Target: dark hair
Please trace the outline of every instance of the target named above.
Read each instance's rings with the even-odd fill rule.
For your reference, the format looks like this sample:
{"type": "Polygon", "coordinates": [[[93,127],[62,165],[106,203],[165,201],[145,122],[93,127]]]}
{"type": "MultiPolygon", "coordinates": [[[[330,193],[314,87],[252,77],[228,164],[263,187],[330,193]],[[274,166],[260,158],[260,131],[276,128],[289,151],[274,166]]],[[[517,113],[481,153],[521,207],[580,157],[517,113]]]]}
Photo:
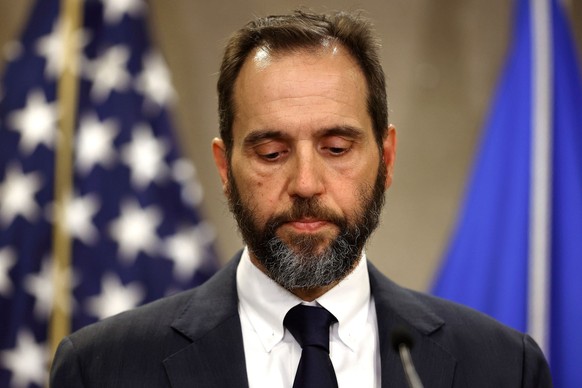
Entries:
{"type": "Polygon", "coordinates": [[[217,85],[220,135],[224,142],[229,160],[233,144],[232,127],[236,109],[233,96],[235,83],[241,68],[246,59],[255,48],[266,46],[271,53],[284,53],[297,49],[319,47],[325,39],[337,42],[345,46],[358,63],[366,79],[368,92],[368,112],[371,118],[375,137],[380,150],[388,123],[388,112],[384,72],[380,63],[378,51],[380,44],[373,34],[371,23],[360,15],[343,12],[331,14],[316,14],[303,11],[296,11],[289,15],[270,16],[252,21],[231,36],[225,49],[217,85]]]}

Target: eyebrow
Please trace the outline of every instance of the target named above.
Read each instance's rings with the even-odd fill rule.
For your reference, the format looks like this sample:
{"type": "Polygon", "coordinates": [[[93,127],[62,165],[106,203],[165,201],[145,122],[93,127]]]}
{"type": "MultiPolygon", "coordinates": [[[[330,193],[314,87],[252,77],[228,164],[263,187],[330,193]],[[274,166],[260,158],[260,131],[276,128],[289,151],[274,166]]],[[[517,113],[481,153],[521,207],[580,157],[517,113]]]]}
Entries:
{"type": "Polygon", "coordinates": [[[251,132],[244,138],[243,145],[247,147],[253,146],[261,142],[266,140],[279,139],[283,139],[288,137],[280,131],[276,130],[256,130],[251,132]]]}
{"type": "Polygon", "coordinates": [[[339,126],[335,126],[330,128],[325,128],[320,131],[318,131],[318,135],[322,137],[329,136],[339,136],[348,137],[357,140],[363,138],[365,131],[360,128],[348,125],[343,125],[339,126]]]}
{"type": "MultiPolygon", "coordinates": [[[[319,137],[338,136],[348,137],[353,139],[358,140],[364,137],[364,130],[360,128],[348,125],[341,125],[327,128],[323,128],[315,132],[315,136],[319,137]]],[[[251,147],[263,141],[277,139],[285,140],[290,138],[289,135],[279,130],[271,130],[268,129],[264,130],[256,130],[251,132],[244,138],[243,145],[246,147],[251,147]]]]}

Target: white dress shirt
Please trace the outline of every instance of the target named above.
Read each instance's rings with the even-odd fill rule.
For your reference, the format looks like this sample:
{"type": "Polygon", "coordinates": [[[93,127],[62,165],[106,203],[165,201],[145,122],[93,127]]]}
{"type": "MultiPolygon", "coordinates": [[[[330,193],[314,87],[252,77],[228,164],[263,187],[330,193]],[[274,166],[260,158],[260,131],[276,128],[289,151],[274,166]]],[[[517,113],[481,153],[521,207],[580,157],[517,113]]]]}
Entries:
{"type": "Polygon", "coordinates": [[[237,269],[237,287],[239,299],[239,312],[241,323],[247,372],[250,388],[291,388],[301,355],[301,348],[290,333],[283,327],[283,320],[289,309],[300,303],[324,307],[339,320],[330,327],[330,356],[340,388],[357,387],[380,387],[380,358],[378,332],[375,305],[371,295],[365,253],[355,269],[339,284],[311,303],[306,303],[277,284],[252,264],[246,247],[237,269]]]}

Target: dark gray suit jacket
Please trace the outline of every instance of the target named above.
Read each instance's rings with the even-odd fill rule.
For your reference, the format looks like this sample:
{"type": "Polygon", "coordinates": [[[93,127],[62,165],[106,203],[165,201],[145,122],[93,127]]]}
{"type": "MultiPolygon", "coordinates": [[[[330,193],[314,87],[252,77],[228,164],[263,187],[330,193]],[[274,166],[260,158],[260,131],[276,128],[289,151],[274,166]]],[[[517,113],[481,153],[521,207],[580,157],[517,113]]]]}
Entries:
{"type": "MultiPolygon", "coordinates": [[[[235,276],[240,254],[222,270],[202,286],[121,314],[82,329],[63,340],[58,349],[52,366],[50,383],[53,388],[84,387],[88,388],[131,387],[215,388],[226,387],[248,387],[240,321],[237,309],[238,301],[235,276]]],[[[391,333],[396,326],[406,326],[414,338],[412,357],[425,388],[448,387],[552,387],[551,377],[545,360],[537,345],[529,336],[516,332],[477,312],[449,302],[399,287],[380,273],[371,263],[369,269],[372,294],[375,299],[379,331],[382,371],[382,387],[406,387],[401,361],[389,342],[391,333]]]]}

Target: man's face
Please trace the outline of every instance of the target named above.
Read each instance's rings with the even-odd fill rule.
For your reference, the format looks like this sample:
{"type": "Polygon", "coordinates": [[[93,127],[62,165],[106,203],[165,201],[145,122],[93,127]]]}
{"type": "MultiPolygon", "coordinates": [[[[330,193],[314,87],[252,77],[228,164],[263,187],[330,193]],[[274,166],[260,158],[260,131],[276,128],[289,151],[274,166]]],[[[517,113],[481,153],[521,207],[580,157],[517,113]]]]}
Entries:
{"type": "Polygon", "coordinates": [[[341,45],[314,51],[301,51],[273,56],[260,49],[250,56],[242,67],[234,89],[236,113],[233,125],[233,145],[230,163],[226,158],[224,144],[218,139],[213,144],[213,152],[231,208],[239,224],[244,240],[248,244],[253,262],[276,281],[288,289],[325,287],[334,284],[350,272],[359,258],[363,245],[377,224],[385,188],[390,184],[395,148],[395,134],[393,128],[388,129],[380,155],[367,109],[367,92],[365,79],[357,64],[341,45]]]}

